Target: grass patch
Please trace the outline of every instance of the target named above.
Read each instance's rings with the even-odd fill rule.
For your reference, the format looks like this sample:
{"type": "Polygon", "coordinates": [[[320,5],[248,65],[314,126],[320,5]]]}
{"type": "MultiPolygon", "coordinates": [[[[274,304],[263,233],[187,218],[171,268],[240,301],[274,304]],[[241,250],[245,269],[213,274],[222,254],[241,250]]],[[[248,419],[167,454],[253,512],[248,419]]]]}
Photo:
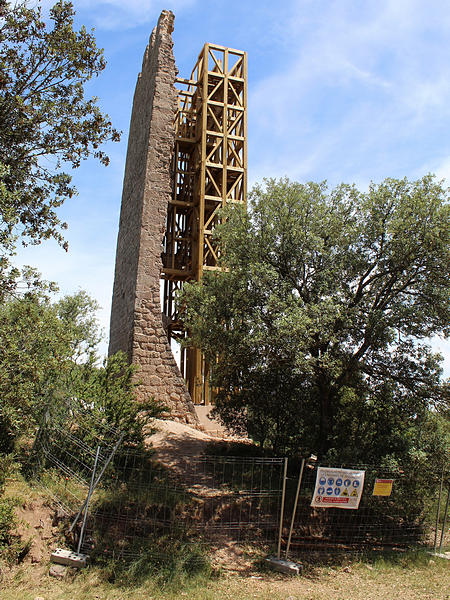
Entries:
{"type": "Polygon", "coordinates": [[[368,553],[365,557],[364,562],[372,566],[379,571],[380,571],[398,568],[403,569],[411,569],[424,568],[428,566],[432,557],[426,549],[413,549],[405,552],[387,551],[380,553],[368,553]]]}
{"type": "Polygon", "coordinates": [[[12,579],[2,584],[1,600],[33,600],[38,596],[51,600],[143,600],[182,600],[186,598],[191,600],[285,600],[290,597],[297,600],[393,600],[447,600],[450,581],[447,561],[428,558],[428,563],[413,554],[407,558],[409,567],[398,564],[379,563],[376,569],[374,563],[358,562],[349,562],[346,566],[337,568],[318,567],[314,575],[308,573],[301,577],[287,577],[274,573],[257,574],[253,573],[245,577],[241,576],[204,578],[200,576],[161,585],[152,575],[135,586],[128,586],[105,580],[105,573],[101,567],[94,566],[79,572],[75,572],[61,582],[47,576],[48,569],[35,570],[31,567],[20,567],[12,579]]]}
{"type": "Polygon", "coordinates": [[[139,556],[132,559],[109,559],[98,561],[99,572],[102,579],[121,588],[132,589],[138,588],[146,582],[151,581],[154,587],[161,589],[170,588],[179,589],[194,582],[205,582],[212,576],[212,569],[204,548],[196,544],[161,538],[153,544],[141,549],[139,556]]]}
{"type": "Polygon", "coordinates": [[[18,523],[16,515],[16,506],[20,504],[22,499],[17,490],[11,483],[16,481],[17,477],[17,463],[15,463],[12,455],[0,455],[0,574],[2,566],[21,562],[29,551],[32,543],[31,539],[26,540],[22,540],[16,531],[18,523]]]}

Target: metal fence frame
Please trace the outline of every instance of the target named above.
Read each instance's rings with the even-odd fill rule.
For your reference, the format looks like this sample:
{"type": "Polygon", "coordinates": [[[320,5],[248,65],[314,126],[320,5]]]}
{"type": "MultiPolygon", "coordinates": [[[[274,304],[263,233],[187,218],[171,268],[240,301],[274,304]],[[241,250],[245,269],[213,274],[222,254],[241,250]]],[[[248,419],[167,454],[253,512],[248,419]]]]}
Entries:
{"type": "MultiPolygon", "coordinates": [[[[310,506],[318,467],[323,465],[302,462],[289,461],[285,458],[216,456],[181,456],[174,467],[163,466],[148,452],[122,447],[122,433],[88,414],[89,410],[72,402],[64,413],[48,414],[36,440],[33,453],[36,477],[64,514],[73,547],[86,553],[101,551],[123,557],[139,555],[143,547],[161,539],[174,539],[207,544],[221,539],[256,544],[276,550],[278,556],[303,557],[310,554],[330,554],[406,548],[420,543],[436,550],[438,543],[439,509],[442,514],[444,472],[441,479],[441,487],[428,491],[438,505],[434,539],[429,515],[408,505],[407,491],[414,473],[404,472],[400,467],[336,464],[327,466],[365,470],[366,476],[360,507],[356,511],[336,508],[314,508],[310,506]],[[394,479],[393,494],[387,497],[371,496],[374,478],[394,479]],[[408,522],[408,513],[415,516],[408,522]]],[[[445,522],[448,506],[448,496],[440,540],[440,551],[445,543],[445,522]]]]}

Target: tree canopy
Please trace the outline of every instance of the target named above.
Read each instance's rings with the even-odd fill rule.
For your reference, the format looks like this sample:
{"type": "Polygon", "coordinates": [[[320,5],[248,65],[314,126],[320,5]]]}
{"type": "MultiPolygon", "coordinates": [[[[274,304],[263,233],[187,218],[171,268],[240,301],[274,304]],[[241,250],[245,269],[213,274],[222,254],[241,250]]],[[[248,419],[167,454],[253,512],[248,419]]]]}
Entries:
{"type": "Polygon", "coordinates": [[[205,272],[202,283],[186,285],[181,300],[185,307],[183,317],[190,334],[189,341],[203,350],[212,368],[212,384],[217,387],[216,414],[232,429],[243,430],[260,443],[282,452],[314,452],[322,456],[337,454],[368,461],[413,447],[418,424],[428,419],[430,407],[442,408],[444,396],[439,359],[426,342],[430,336],[448,334],[450,321],[448,276],[449,254],[448,192],[430,175],[416,181],[388,179],[362,193],[355,186],[341,185],[330,191],[325,183],[297,184],[286,179],[265,181],[250,192],[248,213],[238,207],[227,208],[217,234],[221,247],[223,272],[205,272]]]}
{"type": "Polygon", "coordinates": [[[72,3],[59,0],[50,11],[50,26],[44,22],[39,4],[30,4],[24,1],[16,3],[0,0],[0,270],[4,289],[13,284],[17,272],[9,273],[9,258],[14,250],[17,234],[21,237],[23,243],[38,243],[43,239],[54,238],[67,248],[61,231],[67,226],[59,220],[56,209],[67,199],[76,193],[68,170],[78,167],[83,159],[93,155],[106,165],[109,157],[99,148],[107,140],[119,140],[119,134],[113,127],[108,117],[99,110],[96,98],[85,98],[84,85],[106,67],[102,49],[97,48],[94,36],[83,27],[78,31],[74,30],[74,11],[72,3]]]}
{"type": "Polygon", "coordinates": [[[98,305],[84,290],[54,301],[42,281],[40,288],[33,286],[20,297],[10,296],[0,307],[0,425],[0,453],[13,451],[21,437],[32,436],[48,408],[66,411],[72,401],[89,408],[89,412],[110,425],[125,432],[124,443],[143,444],[144,430],[155,416],[160,416],[165,409],[150,398],[144,403],[136,401],[134,394],[136,383],[133,378],[135,367],[128,365],[125,355],[120,353],[110,357],[99,366],[97,347],[101,337],[96,316],[98,305]]]}

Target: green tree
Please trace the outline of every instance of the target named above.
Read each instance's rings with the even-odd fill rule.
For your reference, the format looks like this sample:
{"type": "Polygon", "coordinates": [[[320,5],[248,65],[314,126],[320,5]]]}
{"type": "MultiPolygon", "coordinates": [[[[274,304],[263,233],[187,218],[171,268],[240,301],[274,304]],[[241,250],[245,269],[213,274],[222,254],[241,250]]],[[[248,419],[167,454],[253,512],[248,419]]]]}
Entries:
{"type": "Polygon", "coordinates": [[[99,367],[97,350],[100,334],[96,317],[97,303],[82,291],[52,303],[48,290],[41,286],[35,290],[31,279],[32,288],[20,297],[11,297],[0,306],[0,426],[0,453],[9,453],[14,451],[21,436],[32,437],[48,408],[65,411],[69,402],[80,403],[89,409],[85,412],[117,429],[126,431],[125,442],[143,445],[144,431],[154,417],[160,416],[163,411],[150,397],[145,403],[139,403],[134,396],[135,384],[133,377],[134,367],[127,364],[126,357],[120,354],[109,357],[99,367]]]}
{"type": "Polygon", "coordinates": [[[108,157],[100,148],[101,144],[110,139],[117,141],[120,135],[113,127],[107,115],[102,114],[95,98],[86,99],[84,95],[85,84],[105,68],[104,52],[97,47],[94,36],[83,27],[77,32],[73,27],[74,12],[72,3],[59,0],[50,11],[50,27],[43,21],[39,3],[30,4],[24,1],[16,3],[0,0],[0,276],[0,292],[12,288],[19,273],[11,268],[10,258],[19,235],[25,243],[36,243],[52,237],[67,248],[61,232],[67,226],[59,220],[56,209],[76,192],[67,169],[78,167],[82,160],[93,154],[104,164],[108,164],[108,157]]]}
{"type": "MultiPolygon", "coordinates": [[[[2,497],[6,479],[12,468],[15,459],[26,454],[38,428],[49,414],[53,424],[61,428],[73,426],[73,414],[77,413],[77,436],[87,444],[95,445],[112,427],[124,433],[122,447],[145,449],[144,439],[151,431],[151,421],[163,413],[163,407],[149,398],[144,402],[137,402],[134,393],[136,383],[133,376],[135,367],[127,364],[126,356],[120,353],[109,357],[100,365],[96,348],[101,338],[96,315],[98,304],[83,291],[51,302],[51,294],[53,287],[42,282],[38,274],[31,271],[23,283],[25,289],[22,295],[9,296],[0,307],[0,555],[13,561],[23,548],[13,533],[15,522],[13,502],[2,497]]],[[[55,452],[60,450],[65,461],[68,450],[79,456],[79,444],[71,448],[70,435],[64,442],[64,447],[56,447],[55,452]]]]}
{"type": "Polygon", "coordinates": [[[426,343],[428,336],[449,334],[449,290],[448,286],[449,242],[447,191],[429,175],[416,182],[388,179],[364,193],[351,186],[342,184],[329,192],[325,183],[304,185],[286,180],[265,180],[265,186],[257,185],[251,193],[248,213],[237,207],[226,210],[217,234],[222,249],[224,272],[205,273],[202,283],[186,285],[181,300],[185,307],[183,319],[190,332],[190,341],[204,350],[212,369],[212,384],[218,387],[215,412],[231,429],[247,431],[255,440],[280,452],[315,452],[321,456],[337,454],[355,460],[378,460],[392,452],[398,455],[411,450],[417,439],[416,430],[429,419],[430,409],[444,403],[439,358],[426,343]]]}
{"type": "MultiPolygon", "coordinates": [[[[123,433],[122,446],[137,448],[143,451],[146,447],[144,438],[155,431],[152,427],[153,419],[162,417],[167,409],[160,403],[155,402],[152,396],[142,401],[137,401],[134,394],[137,383],[135,378],[136,366],[128,364],[127,356],[121,351],[104,359],[100,366],[92,365],[89,361],[81,364],[72,363],[69,369],[65,372],[61,387],[64,393],[64,400],[60,407],[72,406],[76,408],[89,407],[83,411],[84,415],[85,442],[94,444],[92,436],[99,435],[98,424],[103,423],[123,433]]],[[[82,432],[77,432],[80,437],[82,432]]]]}
{"type": "Polygon", "coordinates": [[[44,407],[54,395],[59,386],[58,382],[70,356],[71,350],[70,345],[71,337],[65,323],[59,319],[56,307],[51,305],[46,292],[42,290],[32,290],[17,298],[13,297],[0,305],[0,343],[2,350],[0,357],[0,452],[13,452],[18,435],[29,433],[40,417],[44,407]]]}

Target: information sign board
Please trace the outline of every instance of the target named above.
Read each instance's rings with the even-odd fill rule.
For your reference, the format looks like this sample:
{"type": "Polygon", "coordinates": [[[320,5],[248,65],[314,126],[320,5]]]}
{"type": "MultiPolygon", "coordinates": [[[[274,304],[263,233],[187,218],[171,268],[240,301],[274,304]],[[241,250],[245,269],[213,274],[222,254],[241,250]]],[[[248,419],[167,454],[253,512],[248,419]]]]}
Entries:
{"type": "Polygon", "coordinates": [[[327,508],[331,507],[349,509],[358,509],[364,485],[365,471],[358,470],[342,469],[327,467],[318,467],[315,487],[311,504],[312,507],[327,508]]]}
{"type": "Polygon", "coordinates": [[[373,492],[372,496],[390,496],[392,492],[393,483],[393,479],[376,479],[374,485],[373,492]]]}

